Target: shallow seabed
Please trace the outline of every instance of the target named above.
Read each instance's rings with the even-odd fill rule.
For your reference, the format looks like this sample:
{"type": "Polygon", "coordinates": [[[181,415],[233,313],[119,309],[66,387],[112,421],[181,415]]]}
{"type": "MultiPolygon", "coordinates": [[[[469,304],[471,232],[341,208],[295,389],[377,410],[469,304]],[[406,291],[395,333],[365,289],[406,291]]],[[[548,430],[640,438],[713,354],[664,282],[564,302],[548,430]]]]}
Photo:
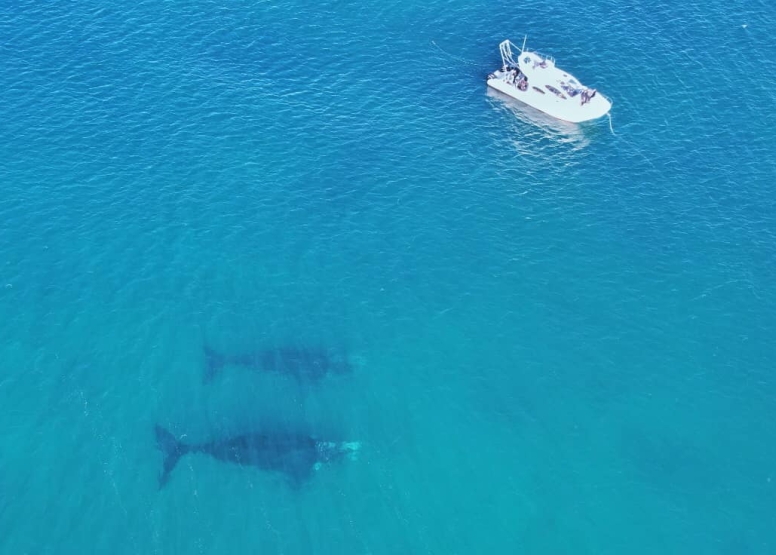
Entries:
{"type": "Polygon", "coordinates": [[[776,133],[769,117],[776,106],[776,10],[771,2],[625,2],[573,0],[562,5],[452,2],[116,2],[44,3],[27,1],[1,5],[0,206],[0,553],[285,553],[763,554],[776,552],[776,375],[776,194],[776,133]],[[157,422],[193,442],[259,429],[303,429],[320,437],[363,441],[360,459],[325,466],[297,491],[276,475],[199,456],[184,457],[164,489],[157,489],[162,460],[152,432],[157,422]],[[606,120],[581,127],[560,125],[486,92],[484,77],[499,64],[498,43],[506,37],[520,44],[525,33],[533,46],[612,99],[613,135],[606,120]],[[346,349],[356,369],[313,384],[235,366],[204,383],[204,345],[239,354],[284,344],[346,349]]]}

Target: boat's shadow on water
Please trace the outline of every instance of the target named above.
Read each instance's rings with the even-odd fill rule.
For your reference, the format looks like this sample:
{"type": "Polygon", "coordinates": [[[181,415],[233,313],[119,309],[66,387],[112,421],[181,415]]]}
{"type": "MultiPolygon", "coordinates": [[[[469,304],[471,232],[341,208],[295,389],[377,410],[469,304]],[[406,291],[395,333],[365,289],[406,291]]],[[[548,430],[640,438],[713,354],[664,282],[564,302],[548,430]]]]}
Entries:
{"type": "Polygon", "coordinates": [[[489,87],[486,90],[490,102],[496,109],[505,110],[514,115],[517,121],[515,130],[521,140],[515,144],[521,153],[532,154],[525,149],[532,150],[526,145],[525,140],[546,140],[558,145],[562,144],[569,145],[577,151],[589,146],[591,137],[597,134],[597,124],[593,123],[581,124],[568,122],[557,119],[489,87]]]}

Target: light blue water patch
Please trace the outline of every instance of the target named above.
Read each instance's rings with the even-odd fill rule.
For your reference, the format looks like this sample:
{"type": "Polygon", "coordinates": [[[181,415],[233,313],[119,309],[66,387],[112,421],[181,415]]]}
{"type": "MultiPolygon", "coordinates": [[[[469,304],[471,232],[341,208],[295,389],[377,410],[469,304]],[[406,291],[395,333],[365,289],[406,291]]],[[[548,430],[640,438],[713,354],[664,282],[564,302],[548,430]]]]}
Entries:
{"type": "Polygon", "coordinates": [[[28,2],[0,7],[3,63],[0,67],[0,388],[0,551],[11,553],[169,553],[248,551],[275,553],[771,553],[774,549],[774,346],[776,331],[774,157],[774,9],[766,2],[664,4],[593,2],[466,5],[460,3],[318,4],[279,2],[38,5],[28,2]],[[195,443],[260,430],[300,430],[328,441],[362,441],[359,459],[323,465],[303,488],[290,488],[278,474],[188,454],[159,491],[162,457],[152,433],[156,423],[195,443]],[[559,65],[613,99],[612,133],[607,122],[567,127],[486,92],[484,79],[500,62],[496,45],[506,37],[519,43],[526,33],[531,47],[554,55],[559,65]],[[235,356],[285,346],[345,350],[355,371],[312,383],[232,364],[217,380],[205,383],[205,344],[235,356]]]}

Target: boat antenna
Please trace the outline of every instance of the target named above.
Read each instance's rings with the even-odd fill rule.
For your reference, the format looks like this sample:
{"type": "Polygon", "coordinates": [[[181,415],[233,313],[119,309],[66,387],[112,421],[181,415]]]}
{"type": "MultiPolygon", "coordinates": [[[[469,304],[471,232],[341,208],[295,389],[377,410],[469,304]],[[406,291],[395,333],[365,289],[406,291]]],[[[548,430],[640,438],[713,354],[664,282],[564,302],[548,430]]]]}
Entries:
{"type": "Polygon", "coordinates": [[[527,39],[527,35],[524,35],[524,39],[523,44],[521,49],[521,53],[525,51],[525,47],[527,39]]]}

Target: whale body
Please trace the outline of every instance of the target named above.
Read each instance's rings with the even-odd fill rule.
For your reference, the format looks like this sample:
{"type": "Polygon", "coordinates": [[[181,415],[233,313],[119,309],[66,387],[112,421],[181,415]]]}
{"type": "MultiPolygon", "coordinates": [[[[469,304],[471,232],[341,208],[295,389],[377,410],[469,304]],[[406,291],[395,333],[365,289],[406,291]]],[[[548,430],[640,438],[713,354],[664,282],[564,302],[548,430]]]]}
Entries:
{"type": "Polygon", "coordinates": [[[360,447],[359,442],[340,442],[322,441],[303,434],[284,432],[248,434],[197,444],[184,443],[158,424],[155,428],[157,445],[164,455],[163,470],[159,480],[160,489],[168,482],[171,473],[181,458],[188,454],[205,454],[224,462],[256,467],[266,471],[274,471],[282,474],[292,486],[297,487],[303,484],[322,464],[346,457],[354,459],[360,447]]]}
{"type": "Polygon", "coordinates": [[[204,350],[206,359],[205,382],[211,381],[228,365],[235,365],[265,372],[271,372],[289,375],[300,381],[313,382],[319,381],[329,374],[344,374],[352,372],[352,367],[346,355],[324,347],[303,347],[292,345],[286,345],[278,347],[263,349],[254,352],[242,354],[224,354],[206,346],[204,350]]]}

